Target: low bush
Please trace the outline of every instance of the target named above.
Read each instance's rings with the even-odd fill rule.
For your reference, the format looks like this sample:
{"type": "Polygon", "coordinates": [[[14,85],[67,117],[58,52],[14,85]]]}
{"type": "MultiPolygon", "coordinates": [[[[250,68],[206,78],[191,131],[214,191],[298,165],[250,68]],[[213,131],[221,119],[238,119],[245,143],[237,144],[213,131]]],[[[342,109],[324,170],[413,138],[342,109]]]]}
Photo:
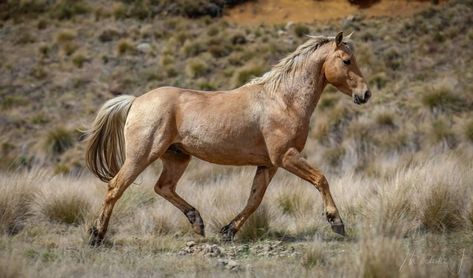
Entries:
{"type": "Polygon", "coordinates": [[[62,127],[58,127],[49,131],[46,135],[44,146],[45,150],[50,154],[57,155],[61,154],[69,148],[73,146],[74,142],[74,137],[73,133],[69,130],[62,127]]]}

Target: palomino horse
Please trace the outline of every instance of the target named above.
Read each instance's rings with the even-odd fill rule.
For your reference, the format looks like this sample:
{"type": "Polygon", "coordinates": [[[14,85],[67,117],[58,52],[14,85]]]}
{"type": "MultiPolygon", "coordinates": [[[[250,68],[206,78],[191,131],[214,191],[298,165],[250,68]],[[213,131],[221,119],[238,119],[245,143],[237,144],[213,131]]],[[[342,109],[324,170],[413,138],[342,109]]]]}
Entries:
{"type": "Polygon", "coordinates": [[[103,240],[114,205],[127,188],[148,165],[158,159],[162,159],[163,167],[161,175],[154,188],[155,192],[170,202],[184,213],[197,234],[204,236],[204,224],[198,211],[175,192],[176,184],[184,172],[192,156],[213,163],[228,165],[253,165],[257,166],[249,198],[245,207],[230,223],[221,229],[222,238],[230,241],[252,213],[257,209],[270,182],[279,166],[314,185],[321,194],[325,208],[325,214],[334,232],[344,235],[345,231],[343,223],[331,194],[327,180],[321,172],[309,164],[301,154],[307,139],[310,119],[322,92],[327,84],[331,84],[352,98],[356,104],[366,103],[371,94],[355,60],[352,44],[343,40],[343,34],[339,33],[336,37],[312,37],[261,77],[255,79],[241,87],[230,91],[207,92],[171,87],[158,88],[138,97],[130,96],[120,96],[106,102],[99,112],[88,135],[87,143],[86,162],[91,171],[103,181],[108,183],[108,190],[99,216],[91,230],[90,244],[98,244],[103,240]]]}

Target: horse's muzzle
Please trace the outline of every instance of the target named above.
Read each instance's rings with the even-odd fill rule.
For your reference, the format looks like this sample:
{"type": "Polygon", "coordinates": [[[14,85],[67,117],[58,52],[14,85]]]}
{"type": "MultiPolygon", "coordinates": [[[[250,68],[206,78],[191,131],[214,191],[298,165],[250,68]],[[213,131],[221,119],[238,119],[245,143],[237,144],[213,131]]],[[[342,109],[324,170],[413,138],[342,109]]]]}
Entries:
{"type": "Polygon", "coordinates": [[[354,103],[359,104],[363,104],[367,102],[371,96],[371,92],[368,90],[366,90],[364,94],[362,96],[355,94],[354,97],[354,103]]]}

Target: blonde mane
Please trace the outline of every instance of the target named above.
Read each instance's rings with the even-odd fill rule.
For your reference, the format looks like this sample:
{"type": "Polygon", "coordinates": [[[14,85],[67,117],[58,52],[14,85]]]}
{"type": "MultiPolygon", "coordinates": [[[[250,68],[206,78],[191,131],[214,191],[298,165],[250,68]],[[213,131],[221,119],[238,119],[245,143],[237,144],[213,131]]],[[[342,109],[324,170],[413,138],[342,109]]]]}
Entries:
{"type": "MultiPolygon", "coordinates": [[[[304,68],[309,63],[309,56],[322,46],[329,42],[334,41],[334,37],[316,36],[309,36],[310,39],[301,45],[293,52],[284,58],[280,60],[278,64],[274,65],[270,71],[266,72],[263,76],[254,78],[243,86],[256,85],[263,85],[268,92],[275,93],[281,84],[283,80],[288,80],[293,77],[294,77],[295,73],[304,68]]],[[[349,47],[352,48],[352,44],[348,42],[349,47]]]]}

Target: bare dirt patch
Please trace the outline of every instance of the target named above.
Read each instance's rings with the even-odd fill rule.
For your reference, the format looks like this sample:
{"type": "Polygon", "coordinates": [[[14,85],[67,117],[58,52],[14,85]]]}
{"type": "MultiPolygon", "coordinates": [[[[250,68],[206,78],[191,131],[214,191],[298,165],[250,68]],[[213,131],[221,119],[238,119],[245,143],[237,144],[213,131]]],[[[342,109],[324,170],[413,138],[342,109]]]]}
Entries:
{"type": "Polygon", "coordinates": [[[351,4],[346,0],[317,1],[311,0],[260,0],[258,1],[244,3],[229,10],[225,18],[232,22],[251,25],[256,24],[271,24],[287,22],[303,22],[326,21],[343,18],[355,14],[357,14],[368,17],[389,16],[395,17],[400,16],[410,16],[420,11],[433,5],[431,1],[411,1],[407,0],[395,1],[390,0],[372,1],[372,4],[362,6],[351,4]]]}

